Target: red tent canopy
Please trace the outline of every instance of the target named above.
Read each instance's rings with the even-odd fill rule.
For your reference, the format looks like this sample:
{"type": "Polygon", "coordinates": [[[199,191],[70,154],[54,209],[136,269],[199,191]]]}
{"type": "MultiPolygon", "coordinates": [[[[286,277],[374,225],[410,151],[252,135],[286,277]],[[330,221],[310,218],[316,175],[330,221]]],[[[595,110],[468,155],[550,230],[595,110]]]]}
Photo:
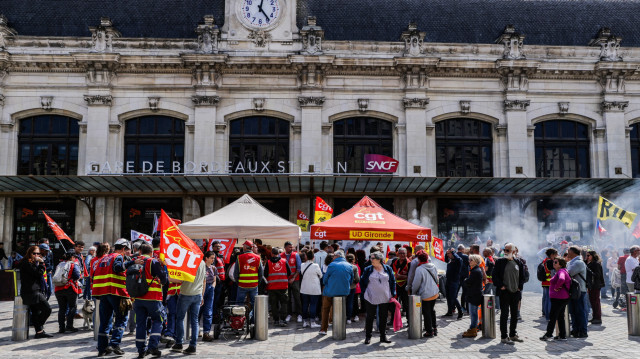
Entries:
{"type": "Polygon", "coordinates": [[[365,195],[355,206],[343,213],[327,221],[311,225],[310,239],[347,240],[380,241],[431,242],[431,229],[411,223],[385,210],[369,197],[365,195]]]}

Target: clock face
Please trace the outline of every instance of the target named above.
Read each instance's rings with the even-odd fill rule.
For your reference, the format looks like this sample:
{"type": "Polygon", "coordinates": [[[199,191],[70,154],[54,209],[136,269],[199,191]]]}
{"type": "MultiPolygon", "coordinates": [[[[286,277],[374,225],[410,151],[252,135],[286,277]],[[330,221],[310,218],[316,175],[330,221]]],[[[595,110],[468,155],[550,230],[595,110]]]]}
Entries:
{"type": "Polygon", "coordinates": [[[238,14],[244,24],[249,27],[259,29],[263,29],[270,28],[276,24],[280,17],[283,5],[282,0],[243,0],[239,1],[240,7],[238,14]]]}

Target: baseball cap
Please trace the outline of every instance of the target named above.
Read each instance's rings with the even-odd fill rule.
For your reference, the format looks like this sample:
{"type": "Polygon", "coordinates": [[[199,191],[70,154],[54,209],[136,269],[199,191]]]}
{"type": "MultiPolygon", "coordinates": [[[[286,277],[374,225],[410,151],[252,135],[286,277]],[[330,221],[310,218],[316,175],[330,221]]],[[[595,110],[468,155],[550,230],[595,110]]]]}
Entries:
{"type": "Polygon", "coordinates": [[[253,245],[254,245],[252,241],[248,240],[246,240],[243,244],[243,246],[249,247],[253,247],[253,245]]]}
{"type": "Polygon", "coordinates": [[[121,238],[117,240],[114,245],[117,246],[124,246],[128,248],[131,248],[129,241],[123,238],[121,238]]]}
{"type": "Polygon", "coordinates": [[[43,243],[38,246],[41,250],[47,251],[50,251],[50,246],[45,243],[43,243]]]}

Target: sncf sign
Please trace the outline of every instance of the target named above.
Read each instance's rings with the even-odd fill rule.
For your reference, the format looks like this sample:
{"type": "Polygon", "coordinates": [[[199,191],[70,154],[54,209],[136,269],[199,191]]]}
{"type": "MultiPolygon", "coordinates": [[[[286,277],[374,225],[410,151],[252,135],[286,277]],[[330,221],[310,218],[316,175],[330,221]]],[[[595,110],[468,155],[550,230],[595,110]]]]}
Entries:
{"type": "Polygon", "coordinates": [[[386,156],[375,154],[366,154],[365,157],[365,172],[372,173],[396,173],[398,166],[398,161],[392,158],[386,156]]]}

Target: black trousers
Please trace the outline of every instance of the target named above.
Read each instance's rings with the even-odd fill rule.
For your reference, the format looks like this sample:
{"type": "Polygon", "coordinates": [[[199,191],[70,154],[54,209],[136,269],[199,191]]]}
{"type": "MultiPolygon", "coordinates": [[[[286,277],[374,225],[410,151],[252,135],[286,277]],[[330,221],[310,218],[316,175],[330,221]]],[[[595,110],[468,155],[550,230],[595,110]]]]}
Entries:
{"type": "Polygon", "coordinates": [[[551,298],[550,319],[547,326],[546,334],[548,337],[552,336],[555,328],[556,321],[557,321],[559,330],[559,336],[562,338],[566,338],[567,336],[564,317],[564,312],[570,299],[559,299],[551,298]]]}
{"type": "Polygon", "coordinates": [[[268,293],[269,304],[274,322],[278,322],[280,320],[285,320],[287,313],[288,292],[287,289],[282,289],[280,290],[269,290],[268,293]]]}
{"type": "Polygon", "coordinates": [[[430,333],[437,327],[436,322],[436,316],[434,308],[435,308],[436,300],[432,300],[428,301],[422,301],[422,312],[425,329],[425,332],[430,333]]]}
{"type": "Polygon", "coordinates": [[[47,301],[40,301],[40,302],[28,306],[31,313],[30,320],[34,327],[36,331],[36,333],[41,331],[44,329],[43,327],[46,322],[52,311],[50,306],[47,301]]]}
{"type": "MultiPolygon", "coordinates": [[[[402,311],[404,311],[407,319],[408,321],[408,316],[409,302],[408,293],[406,289],[406,285],[404,286],[396,286],[397,299],[401,305],[402,311]]],[[[395,307],[391,306],[390,305],[391,316],[391,320],[392,324],[395,319],[395,307]]]]}
{"type": "Polygon", "coordinates": [[[385,303],[377,305],[374,305],[365,300],[366,306],[366,313],[365,332],[366,338],[370,338],[372,335],[373,324],[375,320],[377,314],[379,317],[379,329],[381,338],[386,338],[387,319],[389,307],[389,303],[385,303]]]}
{"type": "Polygon", "coordinates": [[[73,328],[74,326],[73,322],[77,309],[77,299],[78,295],[70,288],[61,290],[54,292],[59,305],[58,318],[58,322],[60,330],[64,330],[67,328],[73,328]]]}
{"type": "Polygon", "coordinates": [[[500,299],[501,312],[500,315],[500,323],[501,339],[518,335],[516,330],[518,319],[517,320],[518,308],[518,303],[521,298],[521,292],[512,293],[507,290],[501,290],[499,295],[500,299]],[[509,330],[507,333],[507,322],[509,319],[510,314],[510,321],[509,330]]]}

